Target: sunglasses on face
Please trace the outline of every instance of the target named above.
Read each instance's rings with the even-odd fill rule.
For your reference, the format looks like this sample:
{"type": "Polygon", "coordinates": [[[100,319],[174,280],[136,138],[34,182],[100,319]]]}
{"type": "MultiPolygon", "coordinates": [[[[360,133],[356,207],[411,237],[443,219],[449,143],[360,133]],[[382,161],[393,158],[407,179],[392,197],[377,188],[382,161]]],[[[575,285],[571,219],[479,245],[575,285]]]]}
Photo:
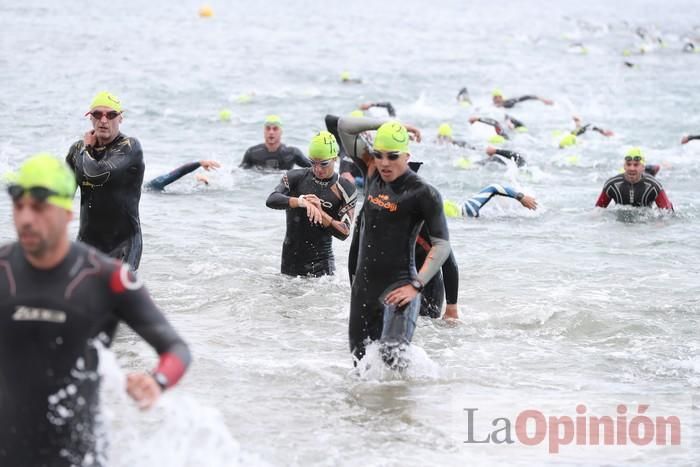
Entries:
{"type": "Polygon", "coordinates": [[[57,192],[44,187],[37,187],[25,188],[19,185],[11,185],[6,189],[14,202],[19,201],[25,194],[28,194],[38,202],[44,202],[51,196],[59,196],[61,195],[57,192]]]}
{"type": "Polygon", "coordinates": [[[395,161],[399,158],[400,154],[400,152],[396,151],[391,151],[384,153],[380,151],[373,151],[375,150],[371,151],[371,155],[377,160],[381,160],[386,156],[387,159],[391,161],[395,161]]]}
{"type": "Polygon", "coordinates": [[[101,118],[105,116],[108,120],[112,120],[119,116],[121,112],[114,111],[114,110],[106,112],[96,110],[94,111],[88,112],[88,115],[91,115],[94,119],[99,120],[103,119],[101,118]]]}
{"type": "Polygon", "coordinates": [[[329,166],[334,161],[334,157],[333,159],[322,160],[318,160],[310,159],[312,165],[315,166],[324,167],[324,168],[329,166]]]}
{"type": "Polygon", "coordinates": [[[639,156],[625,156],[624,160],[628,162],[631,161],[641,162],[643,159],[643,157],[639,156]]]}

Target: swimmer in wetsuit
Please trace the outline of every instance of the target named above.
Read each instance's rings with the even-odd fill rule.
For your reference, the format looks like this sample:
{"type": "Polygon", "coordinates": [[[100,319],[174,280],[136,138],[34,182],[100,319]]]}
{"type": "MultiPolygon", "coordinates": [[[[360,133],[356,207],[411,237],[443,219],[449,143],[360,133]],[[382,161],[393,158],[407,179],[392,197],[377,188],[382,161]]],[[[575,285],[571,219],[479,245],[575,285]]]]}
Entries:
{"type": "Polygon", "coordinates": [[[504,99],[503,93],[499,89],[495,89],[492,93],[492,101],[495,107],[499,107],[506,108],[510,108],[514,107],[518,103],[523,102],[529,100],[537,100],[549,106],[553,105],[555,103],[549,99],[543,98],[533,95],[529,95],[521,96],[516,98],[504,99]]]}
{"type": "Polygon", "coordinates": [[[282,122],[279,116],[271,115],[266,118],[264,125],[264,143],[253,146],[247,149],[241,162],[240,167],[247,169],[253,168],[277,170],[289,170],[293,168],[295,164],[301,167],[311,167],[311,163],[298,148],[291,146],[287,146],[281,143],[282,129],[282,122]]]}
{"type": "Polygon", "coordinates": [[[309,149],[309,156],[313,165],[311,169],[306,168],[292,170],[286,173],[273,193],[269,195],[266,203],[269,208],[286,210],[287,227],[282,252],[281,273],[293,276],[313,276],[332,275],[336,269],[332,249],[332,237],[344,240],[349,236],[356,202],[356,192],[354,184],[343,178],[339,178],[334,169],[338,154],[338,145],[332,133],[324,131],[313,137],[309,149]]]}
{"type": "Polygon", "coordinates": [[[472,103],[470,98],[469,95],[467,87],[462,87],[459,91],[456,98],[457,102],[462,106],[470,106],[472,103]]]}
{"type": "MultiPolygon", "coordinates": [[[[151,191],[164,191],[165,187],[170,184],[201,167],[207,171],[220,168],[220,164],[216,161],[210,160],[201,160],[182,165],[168,173],[157,177],[151,180],[144,185],[144,189],[151,191]]],[[[196,179],[208,185],[209,183],[208,179],[204,176],[198,175],[196,179]]]]}
{"type": "Polygon", "coordinates": [[[349,326],[350,349],[357,362],[364,356],[367,341],[380,340],[382,356],[389,366],[402,368],[405,364],[400,356],[411,341],[421,301],[420,294],[423,288],[436,274],[450,254],[449,238],[440,195],[434,188],[409,169],[408,130],[419,138],[421,134],[413,127],[406,127],[395,121],[382,122],[374,119],[343,117],[338,121],[338,132],[350,156],[365,174],[365,199],[360,219],[357,265],[352,283],[349,326]],[[424,223],[428,229],[432,246],[420,270],[416,272],[415,261],[416,239],[424,223]],[[377,130],[371,149],[360,136],[362,132],[377,130]]]}
{"type": "Polygon", "coordinates": [[[94,129],[85,134],[83,140],[73,144],[69,150],[66,160],[74,172],[81,194],[80,226],[77,239],[94,247],[107,255],[129,264],[134,270],[138,269],[142,253],[142,238],[139,214],[139,206],[144,170],[143,154],[139,141],[135,138],[126,136],[118,130],[122,119],[122,107],[120,101],[109,92],[101,92],[93,100],[88,114],[94,129]]]}
{"type": "Polygon", "coordinates": [[[13,217],[19,241],[0,247],[0,419],[0,466],[107,466],[106,452],[98,452],[99,397],[98,344],[110,346],[119,323],[123,321],[152,346],[160,357],[154,372],[133,371],[126,376],[126,391],[143,408],[152,407],[164,389],[174,386],[185,372],[190,360],[188,347],[166,320],[128,266],[82,243],[68,240],[67,226],[72,218],[72,201],[76,186],[73,173],[62,161],[49,155],[37,155],[28,160],[11,179],[8,190],[13,202],[13,217]]]}
{"type": "Polygon", "coordinates": [[[453,131],[451,127],[448,123],[442,123],[438,129],[438,133],[436,141],[439,144],[451,144],[460,147],[468,147],[471,149],[476,149],[474,146],[470,145],[464,140],[458,140],[453,138],[453,131]]]}
{"type": "Polygon", "coordinates": [[[662,186],[653,176],[645,174],[645,158],[640,148],[631,148],[625,156],[624,172],[607,180],[596,203],[596,207],[606,208],[612,200],[618,205],[645,206],[651,206],[653,202],[661,209],[673,210],[673,207],[662,186]]]}
{"type": "Polygon", "coordinates": [[[690,141],[694,140],[698,140],[700,139],[700,135],[686,135],[685,137],[684,135],[681,141],[681,144],[686,144],[690,141]]]}
{"type": "Polygon", "coordinates": [[[487,146],[485,151],[489,158],[476,162],[482,164],[482,165],[491,162],[496,162],[505,166],[506,162],[501,158],[509,159],[513,161],[518,167],[524,167],[527,163],[524,157],[519,153],[515,151],[500,149],[491,146],[487,146]],[[494,156],[502,156],[500,157],[492,157],[494,156]]]}
{"type": "Polygon", "coordinates": [[[449,200],[444,201],[444,209],[447,217],[479,217],[480,210],[495,196],[502,196],[515,199],[520,202],[522,206],[532,210],[537,210],[537,203],[534,197],[525,194],[517,191],[510,187],[497,184],[492,184],[485,187],[477,193],[473,195],[461,206],[454,202],[449,200]]]}

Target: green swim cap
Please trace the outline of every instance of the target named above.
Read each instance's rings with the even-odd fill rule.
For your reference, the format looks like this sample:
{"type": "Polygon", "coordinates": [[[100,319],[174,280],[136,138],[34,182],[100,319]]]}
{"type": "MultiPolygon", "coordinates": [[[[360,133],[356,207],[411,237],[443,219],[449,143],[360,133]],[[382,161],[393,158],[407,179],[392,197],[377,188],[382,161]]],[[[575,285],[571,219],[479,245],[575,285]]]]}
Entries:
{"type": "Polygon", "coordinates": [[[497,88],[492,91],[492,97],[503,97],[503,94],[501,90],[497,88]]]}
{"type": "Polygon", "coordinates": [[[448,217],[453,218],[461,217],[462,213],[460,205],[453,201],[449,200],[445,200],[443,203],[444,214],[448,217]]]}
{"type": "Polygon", "coordinates": [[[282,127],[282,122],[281,118],[277,115],[269,115],[265,118],[264,125],[267,126],[275,126],[282,127]]]}
{"type": "Polygon", "coordinates": [[[523,126],[519,126],[515,128],[515,131],[519,133],[526,133],[529,131],[527,127],[523,126]]]}
{"type": "Polygon", "coordinates": [[[493,144],[502,144],[506,141],[504,137],[500,135],[492,135],[487,141],[493,144]]]}
{"type": "Polygon", "coordinates": [[[48,197],[46,202],[68,210],[72,210],[73,199],[76,188],[75,176],[71,169],[61,160],[50,154],[46,153],[40,153],[31,157],[26,161],[22,165],[17,173],[11,174],[8,178],[11,184],[15,184],[27,189],[38,187],[46,188],[59,194],[57,195],[48,197]]]}
{"type": "Polygon", "coordinates": [[[356,117],[364,117],[364,112],[361,110],[358,109],[353,111],[349,114],[349,116],[356,117]]]}
{"type": "Polygon", "coordinates": [[[347,71],[343,71],[341,74],[341,81],[349,81],[351,78],[351,76],[349,72],[347,71]]]}
{"type": "Polygon", "coordinates": [[[580,161],[580,156],[576,155],[571,155],[566,158],[566,163],[570,165],[578,165],[580,161]]]}
{"type": "Polygon", "coordinates": [[[222,109],[219,113],[219,119],[222,121],[230,121],[232,116],[232,111],[229,109],[222,109]]]}
{"type": "Polygon", "coordinates": [[[312,138],[309,147],[308,154],[311,159],[326,160],[334,158],[338,156],[339,148],[336,140],[333,134],[327,131],[321,131],[312,138]]]}
{"type": "Polygon", "coordinates": [[[641,148],[637,147],[633,147],[626,152],[625,157],[638,158],[641,163],[645,163],[645,156],[642,151],[641,148]]]}
{"type": "Polygon", "coordinates": [[[577,138],[574,134],[570,133],[561,138],[559,142],[559,147],[562,148],[569,147],[574,145],[577,144],[577,138]]]}
{"type": "Polygon", "coordinates": [[[473,165],[471,160],[467,158],[463,157],[458,159],[455,162],[455,167],[462,169],[470,169],[473,165]]]}
{"type": "Polygon", "coordinates": [[[122,108],[120,100],[112,94],[106,91],[102,91],[95,96],[90,105],[91,110],[97,107],[101,107],[102,106],[110,108],[118,112],[122,112],[122,108]]]}
{"type": "Polygon", "coordinates": [[[439,136],[448,137],[452,137],[453,133],[453,131],[451,127],[448,123],[443,123],[439,126],[438,130],[438,134],[439,136]]]}
{"type": "Polygon", "coordinates": [[[409,136],[405,127],[396,120],[390,120],[381,125],[378,129],[373,144],[373,149],[377,151],[389,151],[408,152],[409,142],[409,136]]]}

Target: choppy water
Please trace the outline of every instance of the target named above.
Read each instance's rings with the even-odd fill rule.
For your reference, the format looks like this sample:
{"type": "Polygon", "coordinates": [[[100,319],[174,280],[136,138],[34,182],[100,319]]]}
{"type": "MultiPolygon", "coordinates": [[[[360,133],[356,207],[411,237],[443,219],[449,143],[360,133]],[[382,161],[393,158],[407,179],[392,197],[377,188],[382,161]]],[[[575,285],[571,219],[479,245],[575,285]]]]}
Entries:
{"type": "MultiPolygon", "coordinates": [[[[697,180],[700,175],[700,144],[678,145],[682,134],[700,132],[700,54],[680,54],[684,36],[700,36],[696,1],[651,2],[417,2],[215,2],[213,19],[197,18],[198,2],[5,2],[0,7],[0,170],[16,167],[24,156],[45,149],[61,155],[88,127],[82,116],[94,93],[107,88],[122,98],[127,111],[122,131],[140,139],[145,151],[147,179],[189,160],[215,157],[225,165],[208,188],[196,187],[191,176],[170,187],[166,194],[145,193],[140,204],[145,248],[140,270],[155,298],[192,347],[196,360],[182,384],[153,413],[141,414],[115,392],[105,405],[112,414],[112,465],[416,465],[610,463],[698,465],[698,427],[694,426],[695,449],[564,448],[556,456],[540,448],[467,444],[466,407],[481,407],[478,433],[487,433],[490,420],[523,406],[573,416],[576,403],[649,402],[681,414],[690,425],[697,416],[700,375],[698,332],[700,301],[697,180]],[[416,333],[415,366],[404,378],[375,371],[355,376],[347,347],[349,288],[346,272],[348,243],[335,242],[338,276],[316,280],[283,278],[278,272],[285,216],[263,205],[280,174],[243,173],[236,168],[245,148],[262,140],[260,122],[267,113],[279,113],[285,121],[285,142],[304,148],[326,113],[345,114],[366,100],[391,100],[402,118],[423,128],[427,143],[413,146],[414,158],[426,162],[421,173],[448,198],[460,201],[489,182],[507,183],[536,196],[541,209],[529,214],[511,200],[492,201],[478,220],[450,221],[451,242],[460,266],[460,325],[422,319],[416,333]],[[494,86],[511,95],[536,93],[556,100],[554,108],[528,102],[511,111],[531,129],[512,143],[531,163],[528,171],[492,169],[460,170],[453,165],[460,157],[482,158],[483,153],[439,147],[431,143],[442,120],[451,122],[457,135],[484,148],[484,130],[467,124],[469,114],[501,115],[487,104],[494,86]],[[603,182],[620,170],[622,152],[634,144],[646,148],[650,162],[665,164],[658,178],[676,207],[675,215],[592,208],[603,182]],[[551,132],[572,128],[571,114],[616,131],[614,139],[586,133],[575,150],[559,151],[551,132]],[[622,51],[643,46],[633,31],[637,25],[663,34],[667,46],[642,56],[623,57],[622,51]],[[462,109],[453,102],[458,89],[468,85],[475,107],[462,109]],[[338,80],[343,69],[363,78],[363,85],[343,86],[338,80]],[[217,120],[221,108],[233,110],[231,123],[217,120]],[[589,53],[573,54],[569,44],[581,41],[589,53]],[[238,103],[239,95],[255,92],[249,104],[238,103]]],[[[122,367],[151,367],[153,351],[126,330],[114,348],[122,367]]],[[[8,200],[0,196],[0,242],[13,240],[8,200]]],[[[109,387],[118,387],[119,371],[109,366],[109,387]]]]}

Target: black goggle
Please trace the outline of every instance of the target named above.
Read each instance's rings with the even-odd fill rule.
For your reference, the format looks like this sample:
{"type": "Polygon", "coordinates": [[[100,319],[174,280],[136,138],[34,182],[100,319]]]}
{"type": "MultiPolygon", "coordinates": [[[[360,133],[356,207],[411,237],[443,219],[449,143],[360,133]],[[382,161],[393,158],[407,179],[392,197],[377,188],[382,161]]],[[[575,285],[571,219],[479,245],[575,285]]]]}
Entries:
{"type": "Polygon", "coordinates": [[[101,117],[105,117],[109,120],[112,120],[119,116],[122,113],[112,110],[113,111],[104,112],[95,110],[95,111],[88,112],[87,116],[88,115],[92,116],[93,118],[97,120],[101,120],[103,118],[101,117]]]}
{"type": "Polygon", "coordinates": [[[57,192],[44,187],[36,187],[26,188],[19,185],[11,185],[6,189],[14,202],[18,201],[26,194],[28,194],[38,202],[45,202],[50,196],[62,196],[57,192]]]}
{"type": "Polygon", "coordinates": [[[630,161],[634,161],[639,162],[643,161],[645,159],[641,156],[625,156],[624,160],[628,162],[630,161]]]}
{"type": "Polygon", "coordinates": [[[310,159],[312,165],[315,166],[324,167],[324,168],[329,166],[333,162],[335,158],[331,158],[333,159],[322,160],[318,160],[310,159]]]}
{"type": "Polygon", "coordinates": [[[391,161],[396,161],[399,157],[401,153],[398,151],[392,151],[384,153],[380,151],[372,150],[371,153],[374,159],[381,160],[386,156],[387,159],[391,161]]]}

